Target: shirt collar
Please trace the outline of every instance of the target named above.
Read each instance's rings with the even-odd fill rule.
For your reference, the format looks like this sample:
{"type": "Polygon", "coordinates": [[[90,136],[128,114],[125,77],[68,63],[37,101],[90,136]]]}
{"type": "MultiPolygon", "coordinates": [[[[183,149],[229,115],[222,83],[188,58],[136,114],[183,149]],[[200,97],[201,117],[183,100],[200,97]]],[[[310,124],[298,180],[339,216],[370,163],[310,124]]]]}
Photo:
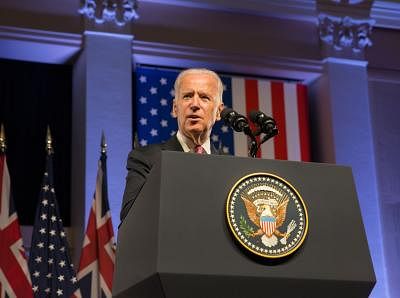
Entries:
{"type": "MultiPolygon", "coordinates": [[[[178,130],[177,134],[176,135],[178,140],[182,147],[184,152],[193,152],[193,149],[190,148],[188,144],[191,144],[192,142],[178,130]]],[[[205,142],[202,144],[201,144],[207,153],[207,154],[211,154],[211,147],[210,138],[207,138],[205,142]]]]}

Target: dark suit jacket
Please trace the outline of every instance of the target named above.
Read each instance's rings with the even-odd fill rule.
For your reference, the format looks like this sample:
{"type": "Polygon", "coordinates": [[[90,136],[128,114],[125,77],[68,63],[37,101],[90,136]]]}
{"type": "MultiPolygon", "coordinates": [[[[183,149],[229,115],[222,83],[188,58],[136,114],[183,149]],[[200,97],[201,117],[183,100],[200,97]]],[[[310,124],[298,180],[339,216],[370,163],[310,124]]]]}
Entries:
{"type": "MultiPolygon", "coordinates": [[[[128,173],[126,179],[126,183],[120,215],[121,222],[123,221],[133,204],[137,196],[141,190],[154,164],[159,159],[157,158],[162,150],[173,151],[183,151],[183,149],[175,135],[166,142],[159,144],[153,144],[145,147],[141,147],[133,150],[128,154],[127,167],[128,173]]],[[[211,154],[222,154],[215,147],[211,145],[211,154]]]]}

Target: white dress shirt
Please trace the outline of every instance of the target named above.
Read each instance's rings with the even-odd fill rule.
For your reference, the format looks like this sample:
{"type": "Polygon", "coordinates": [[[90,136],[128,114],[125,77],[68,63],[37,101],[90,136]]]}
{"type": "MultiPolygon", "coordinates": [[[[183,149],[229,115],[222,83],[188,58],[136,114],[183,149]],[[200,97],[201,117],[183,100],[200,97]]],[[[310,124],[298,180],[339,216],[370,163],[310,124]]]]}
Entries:
{"type": "MultiPolygon", "coordinates": [[[[195,148],[190,148],[190,145],[187,144],[193,144],[192,146],[194,146],[194,145],[192,141],[178,131],[177,134],[177,138],[182,147],[185,153],[186,152],[194,152],[193,149],[195,148]]],[[[210,138],[207,138],[205,142],[202,144],[200,145],[203,147],[207,154],[211,154],[211,147],[210,138]]]]}

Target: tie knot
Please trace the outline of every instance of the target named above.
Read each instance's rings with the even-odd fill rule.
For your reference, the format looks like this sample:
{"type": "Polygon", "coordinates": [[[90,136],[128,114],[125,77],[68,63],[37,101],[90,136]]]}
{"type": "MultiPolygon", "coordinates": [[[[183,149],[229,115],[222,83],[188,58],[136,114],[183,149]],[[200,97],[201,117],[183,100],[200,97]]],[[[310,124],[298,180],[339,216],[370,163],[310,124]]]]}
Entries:
{"type": "Polygon", "coordinates": [[[206,152],[204,148],[200,145],[196,145],[194,149],[194,152],[198,154],[205,154],[206,152]]]}

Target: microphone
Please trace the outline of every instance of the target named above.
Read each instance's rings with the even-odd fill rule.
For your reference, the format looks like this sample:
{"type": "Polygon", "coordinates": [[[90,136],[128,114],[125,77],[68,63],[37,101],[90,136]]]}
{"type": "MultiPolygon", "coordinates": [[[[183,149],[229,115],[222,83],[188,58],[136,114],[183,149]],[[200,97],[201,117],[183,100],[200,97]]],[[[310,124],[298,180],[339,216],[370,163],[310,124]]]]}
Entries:
{"type": "Polygon", "coordinates": [[[262,132],[263,133],[267,134],[269,138],[278,134],[278,128],[277,128],[275,120],[267,115],[260,111],[254,111],[254,110],[249,113],[249,117],[252,122],[258,125],[258,126],[260,130],[258,134],[262,132]]]}
{"type": "Polygon", "coordinates": [[[250,130],[250,134],[251,132],[248,121],[248,119],[244,116],[238,113],[232,109],[230,108],[224,108],[221,113],[220,115],[223,120],[224,120],[226,124],[230,125],[236,132],[241,132],[243,131],[246,135],[250,130]]]}
{"type": "Polygon", "coordinates": [[[258,146],[257,141],[249,125],[248,119],[244,116],[238,113],[232,109],[230,108],[224,108],[220,114],[221,118],[237,132],[242,132],[251,138],[251,145],[249,150],[249,154],[251,157],[255,157],[258,150],[258,146]]]}

